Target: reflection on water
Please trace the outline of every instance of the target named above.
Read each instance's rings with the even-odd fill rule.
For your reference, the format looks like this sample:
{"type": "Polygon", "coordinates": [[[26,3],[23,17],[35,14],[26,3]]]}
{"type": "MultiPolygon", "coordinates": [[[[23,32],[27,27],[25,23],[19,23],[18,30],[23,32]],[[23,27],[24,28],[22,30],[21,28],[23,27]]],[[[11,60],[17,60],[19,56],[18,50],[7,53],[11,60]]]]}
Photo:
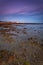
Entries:
{"type": "Polygon", "coordinates": [[[29,25],[26,24],[22,24],[16,25],[18,24],[6,25],[8,24],[4,25],[1,25],[0,28],[0,60],[1,64],[0,65],[7,65],[5,64],[10,65],[43,65],[43,25],[35,25],[34,24],[32,25],[27,24],[29,25]],[[5,55],[5,56],[4,57],[4,55],[5,55]],[[3,61],[3,59],[4,59],[4,60],[3,61]]]}

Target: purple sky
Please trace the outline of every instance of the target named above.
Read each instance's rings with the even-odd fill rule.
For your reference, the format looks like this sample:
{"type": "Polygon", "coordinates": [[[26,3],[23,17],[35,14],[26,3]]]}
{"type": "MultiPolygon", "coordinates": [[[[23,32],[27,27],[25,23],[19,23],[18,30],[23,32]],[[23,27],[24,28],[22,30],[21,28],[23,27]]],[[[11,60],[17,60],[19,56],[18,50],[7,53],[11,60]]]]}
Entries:
{"type": "Polygon", "coordinates": [[[13,21],[26,22],[43,22],[43,0],[0,0],[0,20],[7,21],[13,21]]]}

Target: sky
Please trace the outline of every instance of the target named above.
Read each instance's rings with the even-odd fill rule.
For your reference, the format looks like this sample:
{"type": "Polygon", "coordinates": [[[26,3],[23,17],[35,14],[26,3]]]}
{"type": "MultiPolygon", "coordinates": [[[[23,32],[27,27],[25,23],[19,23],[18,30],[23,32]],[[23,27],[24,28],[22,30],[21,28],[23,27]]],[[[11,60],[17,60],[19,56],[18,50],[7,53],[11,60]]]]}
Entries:
{"type": "Polygon", "coordinates": [[[43,23],[43,0],[0,0],[0,21],[9,21],[16,22],[29,23],[43,23]]]}

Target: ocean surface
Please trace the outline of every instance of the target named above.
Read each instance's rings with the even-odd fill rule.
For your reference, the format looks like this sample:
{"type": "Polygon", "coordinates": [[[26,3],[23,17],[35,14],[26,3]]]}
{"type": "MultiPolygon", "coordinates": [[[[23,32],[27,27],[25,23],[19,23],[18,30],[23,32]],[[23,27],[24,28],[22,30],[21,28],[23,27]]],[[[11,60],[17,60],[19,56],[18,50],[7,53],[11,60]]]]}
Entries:
{"type": "MultiPolygon", "coordinates": [[[[0,26],[0,52],[1,50],[6,50],[8,51],[11,52],[11,53],[14,52],[15,49],[18,54],[18,57],[21,56],[20,54],[22,53],[24,53],[26,57],[25,59],[26,59],[26,61],[28,61],[30,64],[27,64],[27,65],[43,65],[43,24],[40,24],[40,25],[37,24],[35,26],[34,24],[11,24],[11,25],[7,25],[7,24],[6,25],[2,25],[0,26]]],[[[22,63],[21,65],[23,65],[23,61],[25,61],[23,60],[23,61],[21,60],[22,61],[21,63],[22,63]]],[[[22,57],[23,58],[23,56],[22,57]]],[[[0,53],[1,53],[1,52],[0,53]]],[[[21,58],[21,57],[20,58],[21,58]]],[[[5,58],[6,59],[6,58],[5,58]]],[[[15,64],[16,65],[16,64],[15,64]]],[[[19,64],[20,65],[20,64],[19,64]]]]}

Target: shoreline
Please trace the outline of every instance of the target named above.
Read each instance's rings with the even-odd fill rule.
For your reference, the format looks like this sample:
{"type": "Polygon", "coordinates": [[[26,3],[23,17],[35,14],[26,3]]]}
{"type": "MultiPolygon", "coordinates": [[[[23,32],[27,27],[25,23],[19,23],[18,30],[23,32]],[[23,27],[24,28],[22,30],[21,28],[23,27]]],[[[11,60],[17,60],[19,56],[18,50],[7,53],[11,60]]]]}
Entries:
{"type": "Polygon", "coordinates": [[[4,25],[8,24],[6,25],[17,24],[27,24],[38,25],[43,25],[43,23],[22,23],[10,22],[0,22],[0,25],[2,25],[6,24],[4,25]]]}

